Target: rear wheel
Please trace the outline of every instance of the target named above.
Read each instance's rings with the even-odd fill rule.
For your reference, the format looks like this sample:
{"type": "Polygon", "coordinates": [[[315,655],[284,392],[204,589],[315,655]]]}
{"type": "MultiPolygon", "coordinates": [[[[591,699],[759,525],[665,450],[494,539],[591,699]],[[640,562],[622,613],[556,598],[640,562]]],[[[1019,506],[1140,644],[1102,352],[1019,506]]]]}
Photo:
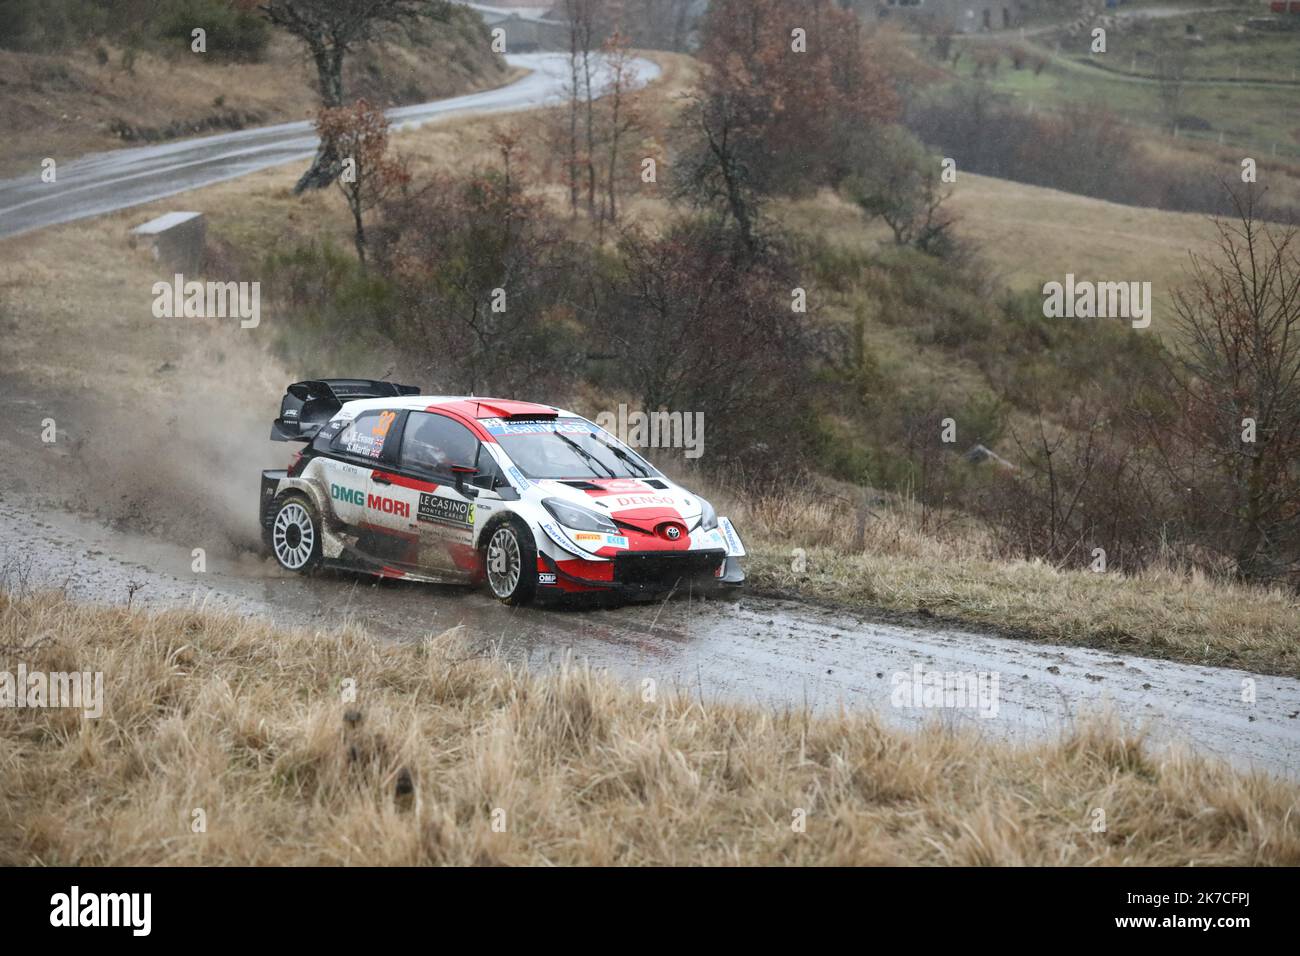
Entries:
{"type": "Polygon", "coordinates": [[[516,606],[530,603],[535,595],[537,584],[537,554],[534,539],[524,523],[516,518],[510,518],[487,529],[484,556],[485,575],[488,587],[494,597],[508,605],[516,606]]]}
{"type": "Polygon", "coordinates": [[[279,564],[287,570],[305,574],[311,573],[320,565],[322,552],[321,525],[318,512],[305,495],[291,494],[281,499],[276,508],[270,531],[270,544],[272,552],[279,564]]]}

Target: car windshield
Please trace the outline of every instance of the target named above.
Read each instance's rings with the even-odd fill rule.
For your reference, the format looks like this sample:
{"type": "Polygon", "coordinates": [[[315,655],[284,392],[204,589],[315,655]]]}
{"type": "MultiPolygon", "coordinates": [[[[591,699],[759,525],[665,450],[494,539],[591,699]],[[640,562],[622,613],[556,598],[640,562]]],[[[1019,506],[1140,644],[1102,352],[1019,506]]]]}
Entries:
{"type": "Polygon", "coordinates": [[[525,476],[536,479],[639,478],[657,476],[657,472],[637,454],[591,423],[577,418],[492,420],[480,421],[525,476]]]}

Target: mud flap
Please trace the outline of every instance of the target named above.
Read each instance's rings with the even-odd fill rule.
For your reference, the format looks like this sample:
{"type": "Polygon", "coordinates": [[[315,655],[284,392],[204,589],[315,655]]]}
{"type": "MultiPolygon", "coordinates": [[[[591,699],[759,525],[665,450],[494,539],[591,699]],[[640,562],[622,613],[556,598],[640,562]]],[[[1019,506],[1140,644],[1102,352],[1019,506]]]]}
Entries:
{"type": "Polygon", "coordinates": [[[259,503],[259,521],[263,529],[269,532],[271,528],[274,518],[273,506],[282,480],[287,476],[287,470],[263,470],[261,476],[261,491],[259,503]]]}

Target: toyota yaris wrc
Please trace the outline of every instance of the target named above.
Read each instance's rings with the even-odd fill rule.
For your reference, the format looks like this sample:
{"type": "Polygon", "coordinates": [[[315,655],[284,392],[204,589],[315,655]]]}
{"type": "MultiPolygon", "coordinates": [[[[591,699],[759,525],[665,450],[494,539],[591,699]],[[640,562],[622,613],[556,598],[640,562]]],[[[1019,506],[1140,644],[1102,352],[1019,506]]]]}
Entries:
{"type": "Polygon", "coordinates": [[[270,438],[307,443],[287,469],[262,472],[260,515],[266,546],[283,568],[304,574],[326,565],[418,581],[486,586],[502,602],[521,605],[540,598],[592,592],[630,596],[656,596],[678,589],[728,589],[743,584],[743,545],[728,519],[718,517],[708,502],[674,484],[613,435],[575,414],[547,405],[486,398],[421,396],[415,387],[365,380],[333,379],[295,383],[288,388],[270,438]]]}

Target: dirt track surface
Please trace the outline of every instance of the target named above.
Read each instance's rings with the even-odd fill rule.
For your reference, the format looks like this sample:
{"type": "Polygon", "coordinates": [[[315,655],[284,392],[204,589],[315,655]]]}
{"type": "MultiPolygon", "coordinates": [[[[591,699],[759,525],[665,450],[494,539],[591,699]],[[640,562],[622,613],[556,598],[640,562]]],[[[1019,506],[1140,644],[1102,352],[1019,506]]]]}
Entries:
{"type": "Polygon", "coordinates": [[[267,616],[286,626],[329,628],[353,620],[381,638],[408,642],[462,624],[485,652],[496,647],[508,658],[541,669],[568,659],[604,668],[638,688],[649,678],[660,687],[684,688],[705,700],[740,699],[779,709],[873,708],[903,726],[927,719],[976,726],[994,738],[1026,740],[1057,734],[1082,714],[1109,710],[1163,745],[1177,742],[1240,766],[1300,778],[1300,681],[1032,643],[949,630],[923,631],[881,623],[851,613],[751,595],[729,603],[683,599],[604,610],[513,610],[477,592],[328,573],[309,579],[282,573],[272,562],[255,557],[208,558],[206,572],[194,573],[190,549],[118,530],[63,512],[30,513],[13,494],[0,495],[0,553],[26,585],[63,587],[75,598],[121,604],[135,585],[134,605],[150,608],[197,605],[267,616]],[[895,706],[895,681],[909,681],[917,665],[925,672],[998,673],[997,714],[981,718],[976,709],[895,706]],[[1253,680],[1256,703],[1242,702],[1243,681],[1253,680]]]}

